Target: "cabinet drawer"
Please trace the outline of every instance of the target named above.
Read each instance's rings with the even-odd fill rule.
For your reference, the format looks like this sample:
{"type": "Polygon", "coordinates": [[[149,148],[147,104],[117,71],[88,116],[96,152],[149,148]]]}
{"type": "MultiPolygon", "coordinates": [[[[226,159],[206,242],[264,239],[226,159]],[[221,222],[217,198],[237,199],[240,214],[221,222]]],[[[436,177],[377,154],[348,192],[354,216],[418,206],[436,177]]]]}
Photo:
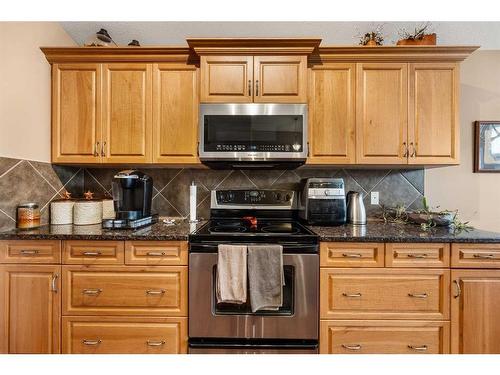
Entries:
{"type": "Polygon", "coordinates": [[[449,267],[450,261],[450,248],[449,244],[441,243],[386,243],[386,267],[415,267],[438,268],[449,267]]]}
{"type": "Polygon", "coordinates": [[[320,269],[320,311],[322,319],[448,319],[449,310],[450,270],[427,270],[423,269],[415,270],[385,269],[320,269]]]}
{"type": "Polygon", "coordinates": [[[452,267],[463,268],[500,268],[500,244],[465,244],[453,243],[451,249],[451,263],[452,267]]]}
{"type": "Polygon", "coordinates": [[[345,243],[323,242],[320,245],[320,261],[321,267],[384,267],[384,243],[345,243]]]}
{"type": "Polygon", "coordinates": [[[101,317],[63,317],[63,353],[68,354],[176,354],[187,353],[187,318],[155,318],[101,317]]]}
{"type": "Polygon", "coordinates": [[[188,243],[185,241],[127,241],[125,244],[125,263],[133,265],[188,265],[188,243]]]}
{"type": "Polygon", "coordinates": [[[112,264],[124,264],[124,241],[63,241],[63,264],[83,264],[87,265],[112,264]]]}
{"type": "Polygon", "coordinates": [[[54,263],[56,264],[61,262],[61,242],[57,240],[13,240],[9,241],[0,241],[0,263],[40,263],[49,264],[54,263]]]}
{"type": "Polygon", "coordinates": [[[321,321],[320,328],[320,354],[444,354],[449,353],[449,339],[450,331],[449,322],[415,321],[346,321],[321,321]]]}
{"type": "Polygon", "coordinates": [[[187,316],[187,266],[163,266],[151,267],[129,266],[63,266],[63,309],[65,315],[146,315],[187,316]]]}

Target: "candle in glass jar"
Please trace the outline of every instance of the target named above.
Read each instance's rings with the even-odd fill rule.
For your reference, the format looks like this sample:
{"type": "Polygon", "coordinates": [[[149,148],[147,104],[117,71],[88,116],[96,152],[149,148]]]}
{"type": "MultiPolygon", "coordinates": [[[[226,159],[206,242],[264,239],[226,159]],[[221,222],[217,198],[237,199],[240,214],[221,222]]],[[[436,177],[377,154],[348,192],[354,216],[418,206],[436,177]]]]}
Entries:
{"type": "Polygon", "coordinates": [[[38,203],[24,203],[17,206],[17,228],[22,229],[32,229],[40,227],[40,211],[38,203]]]}

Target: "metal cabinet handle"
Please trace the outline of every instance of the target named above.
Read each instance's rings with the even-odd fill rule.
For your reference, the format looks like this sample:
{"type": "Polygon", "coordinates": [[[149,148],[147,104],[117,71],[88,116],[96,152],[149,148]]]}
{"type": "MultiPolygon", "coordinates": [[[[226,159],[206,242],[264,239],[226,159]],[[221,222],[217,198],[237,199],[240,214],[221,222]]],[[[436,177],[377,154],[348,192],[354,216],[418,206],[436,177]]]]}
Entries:
{"type": "Polygon", "coordinates": [[[39,250],[20,250],[20,254],[23,255],[35,255],[39,253],[39,250]]]}
{"type": "Polygon", "coordinates": [[[87,252],[83,252],[82,255],[87,256],[99,256],[103,254],[99,251],[85,251],[87,252]]]}
{"type": "Polygon", "coordinates": [[[404,158],[408,157],[409,153],[409,152],[406,142],[403,142],[403,157],[406,157],[404,158]]]}
{"type": "Polygon", "coordinates": [[[96,142],[94,146],[94,156],[97,157],[99,156],[99,150],[98,152],[99,146],[100,143],[98,142],[96,142]]]}
{"type": "Polygon", "coordinates": [[[341,344],[342,347],[348,350],[354,350],[356,351],[361,350],[362,346],[359,344],[341,344]]]}
{"type": "Polygon", "coordinates": [[[428,296],[428,294],[426,293],[408,293],[408,296],[414,298],[427,298],[428,296]]]}
{"type": "Polygon", "coordinates": [[[156,347],[164,345],[166,342],[167,341],[161,340],[162,341],[157,341],[147,340],[146,342],[148,346],[156,347]]]}
{"type": "Polygon", "coordinates": [[[51,282],[51,289],[54,293],[58,293],[57,282],[57,280],[59,276],[58,274],[53,274],[51,282]]]}
{"type": "Polygon", "coordinates": [[[166,255],[166,253],[164,252],[158,252],[150,251],[152,252],[147,252],[147,256],[153,256],[162,257],[166,255]]]}
{"type": "Polygon", "coordinates": [[[105,148],[106,144],[106,142],[105,140],[102,144],[101,151],[101,156],[104,157],[106,156],[105,148]]]}
{"type": "Polygon", "coordinates": [[[95,296],[100,294],[102,291],[101,287],[96,289],[83,289],[82,294],[95,296]]]}
{"type": "Polygon", "coordinates": [[[407,254],[408,259],[409,258],[413,258],[420,259],[427,258],[428,256],[428,254],[424,253],[420,254],[407,254]]]}
{"type": "Polygon", "coordinates": [[[251,96],[251,80],[248,80],[248,96],[251,96]]]}
{"type": "Polygon", "coordinates": [[[419,351],[427,351],[428,347],[427,345],[416,346],[414,345],[408,345],[408,348],[412,350],[419,351]]]}
{"type": "Polygon", "coordinates": [[[346,258],[362,258],[362,254],[358,253],[343,253],[342,256],[346,258]]]}
{"type": "Polygon", "coordinates": [[[259,96],[259,80],[256,80],[255,88],[256,94],[254,95],[259,96]]]}
{"type": "Polygon", "coordinates": [[[494,259],[495,257],[495,255],[493,254],[480,254],[478,253],[473,255],[474,258],[485,259],[494,259]]]}
{"type": "Polygon", "coordinates": [[[103,341],[99,339],[91,340],[87,339],[83,339],[82,342],[85,345],[94,346],[99,344],[103,341]]]}
{"type": "Polygon", "coordinates": [[[459,280],[453,280],[453,282],[456,286],[457,292],[456,296],[455,294],[454,297],[455,299],[460,297],[462,292],[460,285],[459,280]]]}
{"type": "Polygon", "coordinates": [[[151,295],[162,295],[166,292],[165,291],[164,289],[159,289],[161,290],[146,290],[146,294],[151,295]]]}
{"type": "Polygon", "coordinates": [[[414,144],[412,141],[410,144],[411,151],[412,149],[410,156],[411,157],[416,157],[417,153],[416,148],[416,142],[414,146],[414,144]]]}
{"type": "Polygon", "coordinates": [[[345,292],[341,294],[345,297],[347,297],[358,298],[362,296],[362,294],[360,293],[345,293],[345,292]]]}

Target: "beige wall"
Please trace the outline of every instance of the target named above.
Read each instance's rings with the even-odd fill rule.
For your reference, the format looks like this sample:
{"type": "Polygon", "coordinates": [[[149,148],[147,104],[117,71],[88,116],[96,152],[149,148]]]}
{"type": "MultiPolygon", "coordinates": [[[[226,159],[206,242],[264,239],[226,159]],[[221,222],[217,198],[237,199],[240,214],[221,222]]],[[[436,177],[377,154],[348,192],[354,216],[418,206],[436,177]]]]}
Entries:
{"type": "Polygon", "coordinates": [[[425,172],[425,193],[432,207],[438,205],[444,209],[458,209],[463,220],[469,220],[476,228],[500,232],[500,173],[473,173],[473,122],[477,120],[500,120],[500,51],[478,51],[468,58],[461,66],[461,98],[460,105],[461,127],[461,162],[459,166],[429,169],[425,172]]]}
{"type": "Polygon", "coordinates": [[[0,22],[0,156],[50,162],[50,67],[39,47],[44,46],[71,46],[76,44],[57,22],[0,22]]]}

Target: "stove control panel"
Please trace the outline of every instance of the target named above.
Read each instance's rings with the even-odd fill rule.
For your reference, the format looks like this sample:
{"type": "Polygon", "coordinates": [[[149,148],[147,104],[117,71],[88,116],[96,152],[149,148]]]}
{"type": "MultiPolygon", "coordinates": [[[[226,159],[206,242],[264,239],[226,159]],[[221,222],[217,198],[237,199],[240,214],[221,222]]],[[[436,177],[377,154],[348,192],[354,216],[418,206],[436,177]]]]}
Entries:
{"type": "Polygon", "coordinates": [[[268,205],[271,206],[291,206],[294,195],[294,191],[284,190],[261,190],[257,189],[255,190],[219,190],[215,191],[216,204],[219,205],[244,206],[268,205]]]}

